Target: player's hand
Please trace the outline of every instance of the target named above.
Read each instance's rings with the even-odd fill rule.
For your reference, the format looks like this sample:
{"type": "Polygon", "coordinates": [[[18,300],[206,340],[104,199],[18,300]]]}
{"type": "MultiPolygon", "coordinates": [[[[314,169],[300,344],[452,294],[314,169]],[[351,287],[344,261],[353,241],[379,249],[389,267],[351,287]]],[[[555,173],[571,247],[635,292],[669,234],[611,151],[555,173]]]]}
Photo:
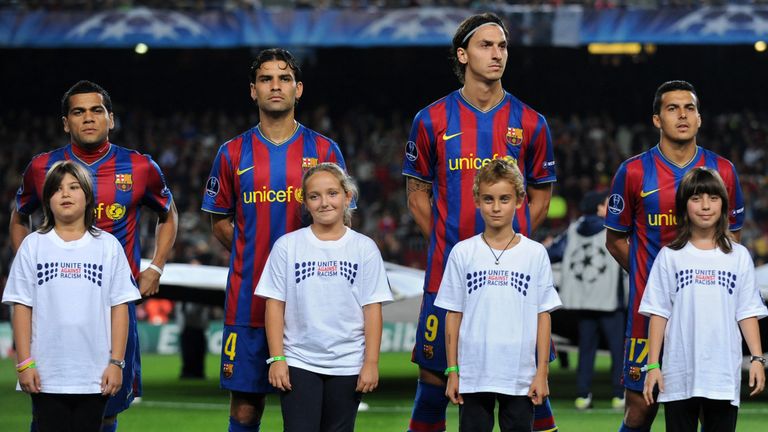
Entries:
{"type": "Polygon", "coordinates": [[[455,405],[459,404],[460,405],[464,403],[463,398],[459,392],[459,377],[458,373],[449,373],[446,387],[446,391],[445,395],[449,398],[451,402],[455,405]]]}
{"type": "Polygon", "coordinates": [[[118,366],[113,364],[109,364],[103,373],[101,381],[101,389],[102,395],[110,397],[115,395],[121,388],[123,376],[123,370],[118,366]]]}
{"type": "Polygon", "coordinates": [[[645,382],[643,392],[643,396],[645,400],[647,405],[649,406],[655,403],[654,398],[654,389],[658,384],[659,392],[664,393],[664,387],[663,378],[660,368],[649,370],[646,374],[645,382]]]}
{"type": "Polygon", "coordinates": [[[18,378],[20,387],[23,392],[31,394],[34,393],[39,393],[41,390],[40,376],[36,368],[28,368],[22,372],[18,374],[18,378]]]}
{"type": "Polygon", "coordinates": [[[750,396],[754,396],[762,392],[765,388],[765,369],[762,363],[757,361],[750,362],[749,381],[749,386],[754,389],[750,394],[750,396]]]}
{"type": "Polygon", "coordinates": [[[290,391],[292,388],[290,383],[288,366],[286,361],[275,361],[270,365],[268,377],[271,385],[282,391],[290,391]]]}
{"type": "Polygon", "coordinates": [[[379,379],[378,362],[366,362],[361,369],[358,377],[356,389],[357,392],[367,393],[371,392],[377,388],[379,379]]]}
{"type": "Polygon", "coordinates": [[[539,405],[543,404],[545,399],[549,396],[549,391],[547,375],[543,373],[537,373],[529,389],[528,396],[531,400],[534,405],[539,405]]]}
{"type": "Polygon", "coordinates": [[[139,289],[142,297],[148,297],[157,294],[159,291],[159,286],[160,274],[156,271],[150,268],[148,268],[140,273],[139,282],[139,289]]]}

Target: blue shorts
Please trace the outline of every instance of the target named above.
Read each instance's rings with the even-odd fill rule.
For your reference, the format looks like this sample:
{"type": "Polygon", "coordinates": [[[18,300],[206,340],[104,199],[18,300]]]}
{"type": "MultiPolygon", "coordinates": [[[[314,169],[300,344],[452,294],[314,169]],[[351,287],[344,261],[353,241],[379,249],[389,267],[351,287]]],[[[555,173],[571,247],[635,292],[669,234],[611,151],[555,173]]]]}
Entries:
{"type": "Polygon", "coordinates": [[[129,408],[131,403],[135,397],[141,396],[142,387],[141,380],[141,363],[135,304],[132,302],[128,304],[129,324],[125,355],[125,367],[123,370],[123,377],[122,386],[116,395],[109,398],[105,409],[104,417],[112,417],[129,408]]]}
{"type": "Polygon", "coordinates": [[[647,365],[649,345],[648,344],[648,339],[632,338],[625,338],[624,363],[623,369],[622,382],[625,388],[634,391],[639,392],[643,391],[646,372],[640,370],[647,365]]]}
{"type": "Polygon", "coordinates": [[[412,355],[412,361],[421,367],[427,369],[437,372],[442,375],[447,366],[446,352],[445,347],[445,322],[446,310],[435,306],[434,303],[437,294],[424,292],[416,333],[415,343],[412,355]]]}
{"type": "Polygon", "coordinates": [[[268,382],[268,374],[269,368],[265,361],[269,358],[269,353],[265,329],[245,326],[233,326],[225,325],[223,331],[220,378],[221,387],[231,391],[263,394],[276,392],[275,388],[268,382]]]}

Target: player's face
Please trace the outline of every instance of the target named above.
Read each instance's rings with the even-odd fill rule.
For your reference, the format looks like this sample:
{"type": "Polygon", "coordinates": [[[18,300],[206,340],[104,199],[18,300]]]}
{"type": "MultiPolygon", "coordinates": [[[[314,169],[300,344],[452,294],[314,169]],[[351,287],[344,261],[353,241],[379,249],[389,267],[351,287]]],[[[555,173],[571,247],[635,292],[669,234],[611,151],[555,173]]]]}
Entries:
{"type": "Polygon", "coordinates": [[[86,198],[83,190],[78,180],[68,173],[64,175],[58,188],[51,197],[49,204],[50,208],[55,220],[56,224],[72,224],[84,220],[86,204],[86,198]]]}
{"type": "Polygon", "coordinates": [[[98,93],[85,93],[72,95],[69,99],[69,111],[63,119],[64,131],[70,134],[71,142],[81,148],[88,149],[96,148],[107,140],[109,131],[114,127],[114,123],[113,114],[109,112],[104,104],[102,95],[98,93]]]}
{"type": "Polygon", "coordinates": [[[516,210],[521,206],[522,202],[517,200],[514,186],[508,181],[503,180],[492,184],[488,183],[480,183],[478,191],[478,196],[475,200],[476,207],[480,210],[483,219],[487,227],[498,229],[511,226],[516,210]]]}
{"type": "Polygon", "coordinates": [[[714,232],[715,228],[719,221],[722,211],[722,200],[720,196],[703,193],[693,195],[688,199],[687,206],[687,213],[693,229],[702,232],[714,232]]]}
{"type": "Polygon", "coordinates": [[[662,94],[660,113],[653,116],[653,121],[655,126],[660,129],[663,140],[667,140],[679,144],[684,144],[694,140],[701,125],[701,118],[696,105],[696,97],[690,91],[682,90],[676,90],[662,94]]]}
{"type": "Polygon", "coordinates": [[[343,226],[344,215],[346,210],[350,205],[351,197],[344,191],[340,182],[333,174],[323,171],[318,171],[309,178],[306,183],[306,188],[303,192],[304,196],[304,202],[313,219],[313,223],[323,225],[329,227],[343,226]]]}
{"type": "Polygon", "coordinates": [[[489,25],[478,29],[470,38],[466,49],[461,48],[457,49],[457,57],[462,64],[466,64],[465,77],[465,83],[476,81],[491,82],[500,80],[504,72],[508,56],[506,39],[503,31],[499,26],[489,25]]]}
{"type": "Polygon", "coordinates": [[[256,72],[255,82],[250,84],[250,92],[251,96],[261,111],[272,114],[281,114],[293,111],[296,101],[301,97],[303,90],[303,84],[296,81],[294,72],[286,62],[277,60],[269,61],[263,63],[256,72]]]}

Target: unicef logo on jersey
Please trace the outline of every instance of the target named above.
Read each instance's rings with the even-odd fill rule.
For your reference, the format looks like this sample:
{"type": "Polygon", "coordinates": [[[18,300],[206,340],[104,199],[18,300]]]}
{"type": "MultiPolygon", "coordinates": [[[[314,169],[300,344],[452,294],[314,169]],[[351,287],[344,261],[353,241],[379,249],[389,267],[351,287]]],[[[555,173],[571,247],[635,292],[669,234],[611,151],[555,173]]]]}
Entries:
{"type": "Polygon", "coordinates": [[[205,190],[207,195],[211,197],[215,197],[218,195],[220,188],[220,183],[217,177],[212,176],[207,180],[205,190]]]}
{"type": "Polygon", "coordinates": [[[406,157],[409,161],[414,162],[418,159],[418,150],[416,144],[412,141],[407,141],[405,149],[405,153],[406,157]]]}
{"type": "Polygon", "coordinates": [[[613,214],[618,215],[622,213],[624,209],[625,205],[623,197],[619,194],[613,194],[609,197],[608,204],[608,211],[613,214]]]}

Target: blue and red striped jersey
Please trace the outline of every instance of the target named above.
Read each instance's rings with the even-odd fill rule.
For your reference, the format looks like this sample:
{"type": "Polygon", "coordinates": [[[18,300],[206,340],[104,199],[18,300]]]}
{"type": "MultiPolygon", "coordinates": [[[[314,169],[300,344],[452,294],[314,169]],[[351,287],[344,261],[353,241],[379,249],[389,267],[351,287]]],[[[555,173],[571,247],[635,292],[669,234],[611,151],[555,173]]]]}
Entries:
{"type": "Polygon", "coordinates": [[[612,230],[629,233],[630,285],[628,323],[626,333],[627,337],[646,339],[649,319],[639,314],[638,310],[653,262],[662,248],[677,236],[675,201],[676,190],[686,172],[695,167],[706,166],[717,170],[725,183],[729,197],[729,214],[730,230],[735,231],[741,229],[744,221],[744,201],[736,170],[730,161],[708,150],[697,147],[695,156],[687,165],[679,166],[667,159],[657,146],[622,163],[614,177],[605,226],[612,230]]]}
{"type": "Polygon", "coordinates": [[[225,324],[258,327],[264,327],[265,300],[253,294],[274,242],[283,235],[302,227],[302,192],[301,185],[303,173],[309,168],[322,162],[334,162],[345,168],[343,157],[337,144],[332,140],[299,124],[293,136],[283,143],[276,144],[267,139],[257,126],[227,142],[220,147],[207,182],[202,207],[205,212],[232,216],[234,221],[234,234],[227,283],[225,309],[225,324]]]}
{"type": "Polygon", "coordinates": [[[112,144],[106,154],[100,159],[91,164],[85,163],[72,152],[71,144],[61,148],[35,156],[24,171],[22,185],[17,192],[16,199],[17,212],[29,216],[42,206],[43,187],[46,173],[55,162],[63,160],[72,160],[81,164],[90,173],[93,182],[95,201],[95,226],[112,234],[119,240],[124,249],[134,277],[138,279],[140,268],[141,252],[139,234],[141,206],[145,205],[158,213],[165,213],[169,211],[173,199],[161,170],[151,157],[129,149],[112,144]]]}
{"type": "MultiPolygon", "coordinates": [[[[473,184],[476,170],[496,158],[505,158],[516,162],[523,176],[525,186],[556,181],[554,155],[549,129],[544,117],[507,92],[498,106],[484,112],[471,105],[457,90],[420,111],[415,117],[405,152],[403,174],[432,184],[432,232],[430,236],[424,290],[431,293],[438,291],[448,257],[454,244],[484,231],[484,223],[474,203],[473,184]]],[[[513,223],[514,230],[530,237],[530,215],[527,198],[516,214],[513,223]]]]}

